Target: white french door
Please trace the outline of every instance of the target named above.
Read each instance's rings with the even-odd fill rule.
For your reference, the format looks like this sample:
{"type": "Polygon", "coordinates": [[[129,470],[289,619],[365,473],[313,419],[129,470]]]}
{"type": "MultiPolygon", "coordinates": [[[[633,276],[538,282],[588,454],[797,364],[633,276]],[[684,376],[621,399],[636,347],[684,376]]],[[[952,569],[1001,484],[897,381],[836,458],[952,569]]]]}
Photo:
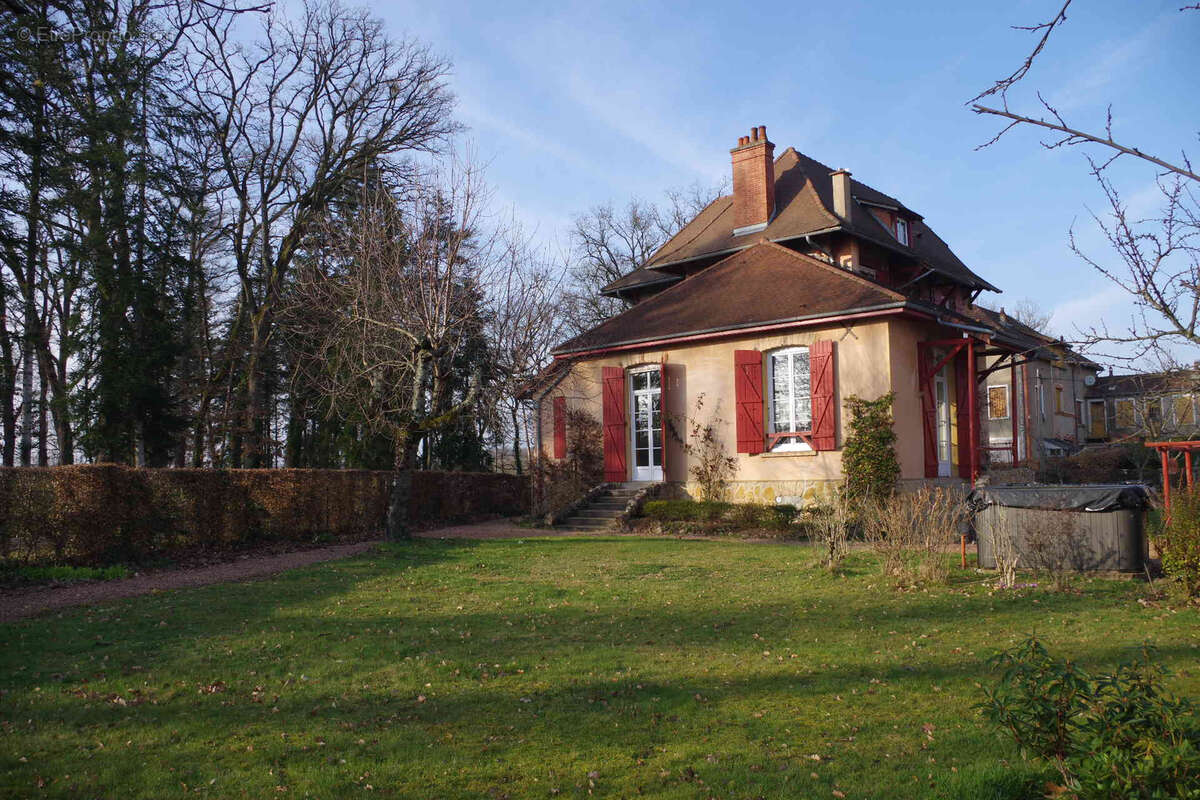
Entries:
{"type": "Polygon", "coordinates": [[[661,481],[663,477],[663,444],[662,437],[660,368],[656,366],[651,369],[630,373],[631,447],[633,455],[632,480],[637,481],[661,481]]]}
{"type": "Polygon", "coordinates": [[[938,468],[938,477],[950,477],[952,473],[952,460],[951,415],[948,384],[944,369],[935,376],[936,424],[938,468]]]}

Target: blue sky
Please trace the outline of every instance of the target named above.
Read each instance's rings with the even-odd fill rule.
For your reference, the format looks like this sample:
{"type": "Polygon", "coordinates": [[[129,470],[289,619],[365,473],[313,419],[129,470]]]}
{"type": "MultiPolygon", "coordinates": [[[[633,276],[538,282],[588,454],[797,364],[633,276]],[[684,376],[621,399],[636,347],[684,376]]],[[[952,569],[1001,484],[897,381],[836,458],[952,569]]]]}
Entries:
{"type": "MultiPolygon", "coordinates": [[[[572,216],[600,203],[639,197],[658,201],[667,189],[728,179],[730,147],[754,125],[765,124],[779,151],[790,145],[896,197],[921,214],[969,266],[1005,291],[983,299],[996,307],[1028,296],[1055,313],[1054,326],[1063,335],[1102,316],[1118,327],[1129,314],[1129,303],[1069,250],[1066,233],[1074,221],[1084,244],[1106,258],[1086,210],[1104,206],[1079,149],[1044,151],[1034,131],[1014,131],[989,149],[974,149],[996,131],[997,123],[967,111],[963,102],[1019,64],[1033,38],[1008,26],[1041,22],[1057,11],[1059,0],[932,3],[839,2],[756,5],[733,2],[677,4],[571,2],[533,3],[479,2],[435,3],[402,1],[377,9],[393,34],[419,37],[451,60],[459,111],[501,201],[547,242],[563,242],[572,216]]],[[[1186,146],[1200,157],[1196,136],[1200,125],[1200,13],[1180,14],[1178,1],[1079,2],[1011,103],[1029,108],[1038,87],[1080,128],[1101,128],[1106,104],[1112,102],[1116,135],[1171,160],[1186,146]]],[[[1142,214],[1154,211],[1153,170],[1131,161],[1115,173],[1119,186],[1142,214]]]]}

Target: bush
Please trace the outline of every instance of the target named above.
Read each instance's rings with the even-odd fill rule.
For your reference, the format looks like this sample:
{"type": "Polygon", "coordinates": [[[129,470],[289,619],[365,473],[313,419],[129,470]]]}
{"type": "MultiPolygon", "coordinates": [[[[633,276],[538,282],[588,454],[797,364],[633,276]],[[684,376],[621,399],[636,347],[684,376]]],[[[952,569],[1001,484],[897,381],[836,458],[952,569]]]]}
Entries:
{"type": "Polygon", "coordinates": [[[1139,658],[1117,667],[1113,673],[1091,675],[1071,662],[1053,658],[1035,637],[994,658],[991,665],[1004,671],[996,688],[985,691],[984,716],[1011,734],[1025,756],[1045,761],[1057,770],[1066,789],[1080,800],[1123,800],[1127,798],[1200,798],[1200,727],[1189,701],[1173,697],[1164,687],[1165,669],[1155,662],[1153,649],[1144,648],[1139,658]]]}
{"type": "Polygon", "coordinates": [[[1163,570],[1168,576],[1178,581],[1188,598],[1200,596],[1200,489],[1173,492],[1169,516],[1160,511],[1154,515],[1151,527],[1156,547],[1162,555],[1163,570]]]}
{"type": "Polygon", "coordinates": [[[901,473],[894,445],[897,437],[893,429],[892,408],[894,393],[888,393],[874,400],[865,400],[855,396],[847,397],[845,405],[851,416],[850,432],[846,439],[842,459],[846,492],[852,496],[870,496],[879,497],[891,494],[901,473]]]}
{"type": "Polygon", "coordinates": [[[695,403],[695,416],[687,419],[688,436],[683,448],[690,458],[689,474],[698,482],[702,501],[719,502],[724,500],[728,485],[735,471],[737,461],[726,452],[724,443],[718,432],[725,421],[719,416],[719,405],[707,420],[702,422],[699,418],[704,406],[704,393],[697,396],[695,403]]]}
{"type": "MultiPolygon", "coordinates": [[[[40,565],[52,564],[86,566],[134,562],[188,549],[228,550],[264,541],[314,542],[359,540],[381,534],[392,472],[350,470],[265,470],[141,469],[116,465],[76,465],[61,468],[0,468],[0,561],[40,565]]],[[[519,513],[528,507],[527,479],[501,474],[418,472],[414,474],[409,516],[414,526],[493,513],[519,513]]]]}
{"type": "Polygon", "coordinates": [[[565,458],[557,461],[541,459],[539,480],[542,488],[539,509],[540,514],[559,510],[579,500],[586,492],[604,481],[602,430],[599,422],[587,412],[577,409],[567,409],[567,449],[565,458]]]}
{"type": "Polygon", "coordinates": [[[1045,460],[1036,473],[1036,482],[1059,484],[1115,483],[1135,480],[1139,481],[1152,474],[1146,467],[1155,464],[1154,451],[1135,443],[1120,445],[1111,445],[1086,448],[1072,456],[1045,460]]]}
{"type": "Polygon", "coordinates": [[[793,529],[797,511],[796,506],[785,504],[737,504],[722,502],[683,500],[651,500],[644,504],[642,512],[644,517],[660,523],[705,523],[707,527],[698,526],[688,532],[729,533],[746,530],[767,530],[785,532],[793,529]]]}
{"type": "Polygon", "coordinates": [[[866,536],[876,553],[881,556],[881,567],[884,574],[906,584],[922,582],[944,582],[948,574],[948,565],[944,548],[959,537],[961,524],[966,520],[967,509],[961,493],[953,490],[924,486],[915,491],[873,498],[861,505],[866,536]]]}
{"type": "Polygon", "coordinates": [[[837,568],[848,552],[851,529],[854,521],[854,510],[844,491],[839,491],[833,495],[828,505],[819,506],[811,509],[807,515],[807,523],[816,540],[821,543],[824,553],[824,561],[827,569],[832,570],[837,568]]]}

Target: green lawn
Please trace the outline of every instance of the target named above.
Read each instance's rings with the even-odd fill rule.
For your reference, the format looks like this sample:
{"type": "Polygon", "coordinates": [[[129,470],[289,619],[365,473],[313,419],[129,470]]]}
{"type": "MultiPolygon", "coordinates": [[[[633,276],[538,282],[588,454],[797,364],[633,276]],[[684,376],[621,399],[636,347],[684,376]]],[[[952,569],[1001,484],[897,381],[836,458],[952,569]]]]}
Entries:
{"type": "Polygon", "coordinates": [[[865,554],[854,557],[844,578],[825,574],[808,547],[716,541],[531,539],[523,541],[418,542],[257,582],[175,592],[0,626],[0,791],[6,796],[160,798],[190,794],[239,797],[562,797],[798,798],[1019,797],[1008,787],[1030,777],[1011,745],[984,723],[975,711],[989,656],[1034,631],[1054,650],[1093,665],[1112,664],[1144,640],[1152,641],[1173,669],[1172,687],[1189,696],[1200,694],[1200,620],[1195,612],[1141,605],[1139,583],[1094,580],[1077,595],[1035,589],[992,596],[978,574],[956,570],[952,586],[904,593],[882,584],[865,554]]]}

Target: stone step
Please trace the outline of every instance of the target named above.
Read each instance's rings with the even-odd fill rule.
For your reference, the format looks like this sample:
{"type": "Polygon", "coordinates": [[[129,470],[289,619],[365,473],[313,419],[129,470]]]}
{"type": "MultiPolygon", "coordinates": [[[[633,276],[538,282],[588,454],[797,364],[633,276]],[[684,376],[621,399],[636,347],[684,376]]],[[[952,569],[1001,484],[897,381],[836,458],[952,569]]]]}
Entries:
{"type": "Polygon", "coordinates": [[[619,511],[623,511],[627,505],[627,501],[618,499],[599,499],[589,504],[588,508],[605,509],[614,509],[619,511]]]}
{"type": "Polygon", "coordinates": [[[621,510],[605,509],[600,509],[593,507],[586,507],[575,512],[573,516],[604,519],[614,519],[621,514],[621,510]]]}
{"type": "Polygon", "coordinates": [[[611,526],[611,519],[579,516],[572,516],[563,521],[559,526],[565,529],[604,529],[611,526]]]}

